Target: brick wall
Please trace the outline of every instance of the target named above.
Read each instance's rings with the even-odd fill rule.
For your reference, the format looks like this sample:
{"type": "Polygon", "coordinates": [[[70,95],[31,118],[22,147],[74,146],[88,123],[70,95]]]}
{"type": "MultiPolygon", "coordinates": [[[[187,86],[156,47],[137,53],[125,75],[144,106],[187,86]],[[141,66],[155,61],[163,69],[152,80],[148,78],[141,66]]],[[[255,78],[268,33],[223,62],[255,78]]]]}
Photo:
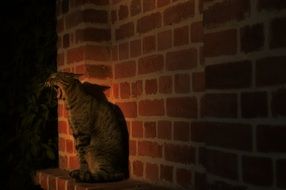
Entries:
{"type": "Polygon", "coordinates": [[[284,32],[286,27],[285,1],[249,0],[213,0],[204,2],[203,28],[204,35],[205,91],[200,102],[202,119],[192,126],[191,131],[194,142],[203,142],[204,146],[200,152],[201,161],[206,170],[208,185],[214,189],[246,189],[246,187],[271,188],[286,188],[285,157],[285,140],[286,135],[285,118],[285,102],[282,98],[285,87],[286,78],[285,72],[286,50],[285,37],[284,32]]]}
{"type": "MultiPolygon", "coordinates": [[[[285,91],[286,77],[285,73],[286,23],[286,2],[278,0],[122,0],[60,0],[58,4],[58,69],[86,75],[81,79],[111,86],[107,93],[108,99],[121,107],[127,121],[130,139],[130,174],[133,178],[167,186],[199,189],[247,189],[247,187],[286,188],[286,146],[285,141],[286,135],[285,118],[286,114],[285,91]]],[[[67,114],[62,101],[59,105],[59,139],[60,169],[71,169],[78,166],[72,138],[67,122],[67,114]]]]}

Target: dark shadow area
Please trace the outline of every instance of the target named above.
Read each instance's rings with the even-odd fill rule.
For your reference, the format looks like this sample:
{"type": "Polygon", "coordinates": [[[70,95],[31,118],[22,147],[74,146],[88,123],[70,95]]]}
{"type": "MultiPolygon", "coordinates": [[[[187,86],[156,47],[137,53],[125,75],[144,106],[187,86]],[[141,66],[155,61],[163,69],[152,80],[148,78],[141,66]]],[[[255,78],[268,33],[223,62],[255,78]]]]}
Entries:
{"type": "Polygon", "coordinates": [[[0,152],[1,158],[0,167],[1,189],[38,189],[33,184],[32,178],[36,169],[57,166],[57,104],[52,91],[43,90],[42,84],[49,74],[56,70],[56,43],[57,39],[56,32],[55,0],[15,0],[5,2],[1,7],[1,21],[0,19],[2,38],[1,42],[2,48],[2,54],[0,68],[1,72],[0,77],[0,87],[1,91],[0,106],[0,152]]]}

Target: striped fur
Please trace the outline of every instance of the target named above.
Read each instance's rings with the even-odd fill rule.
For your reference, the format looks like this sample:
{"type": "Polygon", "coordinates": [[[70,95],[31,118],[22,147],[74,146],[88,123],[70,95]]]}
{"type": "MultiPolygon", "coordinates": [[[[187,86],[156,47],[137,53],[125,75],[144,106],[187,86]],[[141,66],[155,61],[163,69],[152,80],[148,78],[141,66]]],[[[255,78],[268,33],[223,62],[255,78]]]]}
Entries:
{"type": "Polygon", "coordinates": [[[77,152],[80,162],[80,168],[70,172],[70,176],[81,182],[101,182],[121,180],[128,177],[128,134],[125,121],[121,110],[115,105],[107,101],[103,93],[104,88],[102,86],[82,83],[78,80],[78,75],[70,73],[59,72],[51,75],[46,83],[49,86],[59,88],[61,96],[65,101],[69,114],[69,123],[72,129],[77,152]]]}

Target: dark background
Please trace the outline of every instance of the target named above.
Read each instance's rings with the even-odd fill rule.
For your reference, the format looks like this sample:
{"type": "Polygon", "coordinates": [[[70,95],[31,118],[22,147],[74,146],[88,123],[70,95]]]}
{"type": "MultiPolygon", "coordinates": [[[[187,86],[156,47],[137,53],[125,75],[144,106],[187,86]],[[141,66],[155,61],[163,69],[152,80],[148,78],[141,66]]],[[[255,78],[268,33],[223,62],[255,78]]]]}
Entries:
{"type": "Polygon", "coordinates": [[[56,40],[57,42],[56,29],[55,0],[13,0],[1,5],[1,36],[2,56],[0,66],[0,87],[1,91],[0,102],[0,154],[1,158],[0,167],[1,189],[31,189],[36,188],[33,184],[32,177],[35,171],[40,168],[51,167],[57,165],[57,161],[56,102],[53,91],[43,88],[44,81],[50,73],[56,71],[56,40]]]}

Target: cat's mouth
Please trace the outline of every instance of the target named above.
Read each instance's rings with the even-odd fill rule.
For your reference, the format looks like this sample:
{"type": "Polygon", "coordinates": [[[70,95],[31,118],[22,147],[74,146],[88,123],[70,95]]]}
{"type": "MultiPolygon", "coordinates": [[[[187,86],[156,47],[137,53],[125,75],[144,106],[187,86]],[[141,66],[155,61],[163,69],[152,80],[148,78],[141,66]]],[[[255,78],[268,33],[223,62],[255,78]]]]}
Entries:
{"type": "Polygon", "coordinates": [[[51,87],[56,91],[56,95],[57,99],[64,99],[63,96],[63,92],[61,88],[57,85],[53,84],[52,80],[47,80],[45,84],[46,87],[50,87],[51,89],[51,87]]]}

